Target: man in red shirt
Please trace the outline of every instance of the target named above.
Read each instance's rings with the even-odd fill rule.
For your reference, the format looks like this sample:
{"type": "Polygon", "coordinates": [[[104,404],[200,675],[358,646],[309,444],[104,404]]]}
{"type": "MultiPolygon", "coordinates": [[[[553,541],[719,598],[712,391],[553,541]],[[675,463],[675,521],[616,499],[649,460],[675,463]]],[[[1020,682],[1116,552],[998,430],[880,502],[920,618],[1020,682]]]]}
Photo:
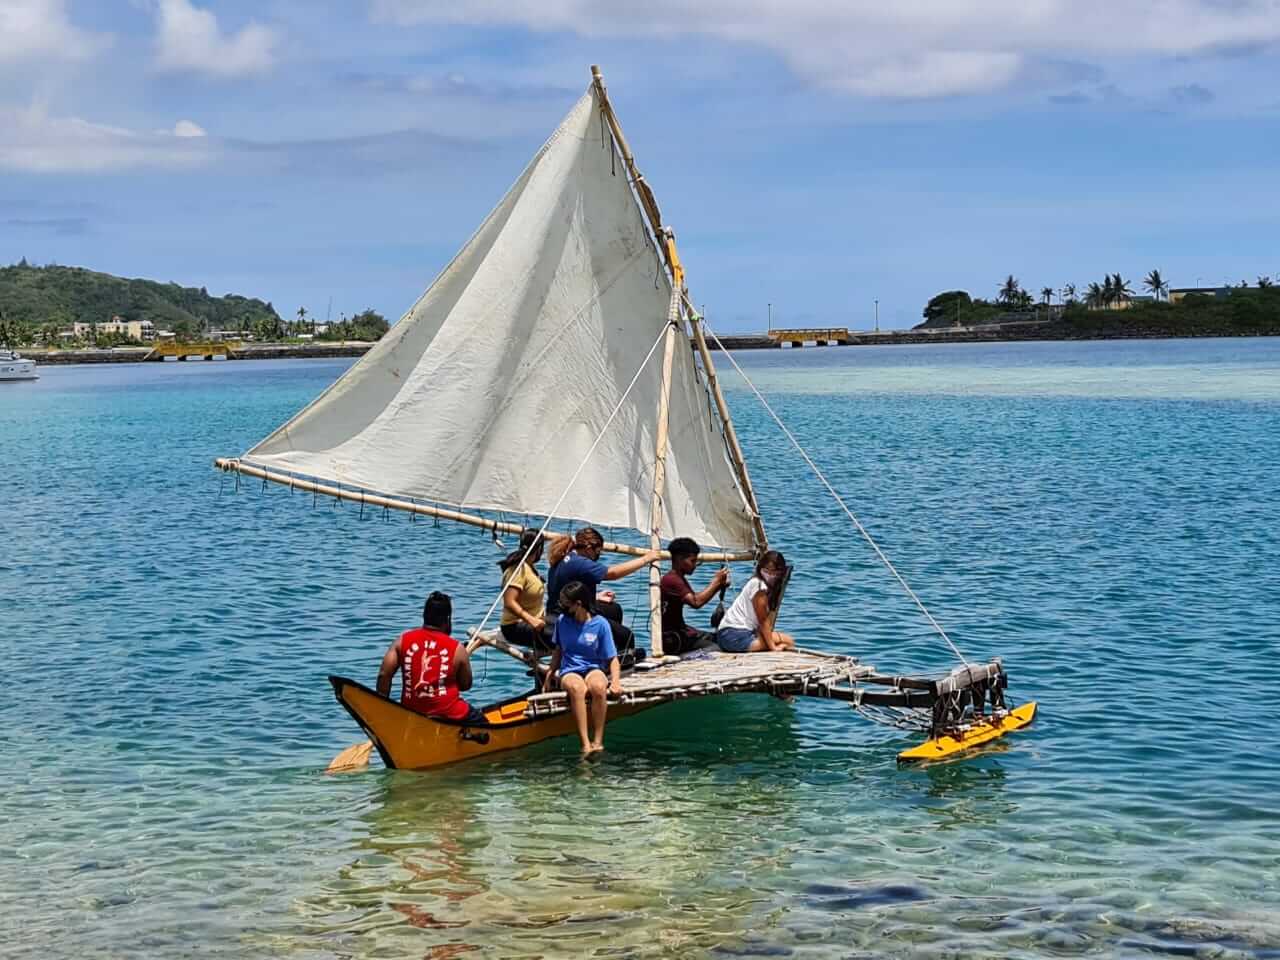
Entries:
{"type": "Polygon", "coordinates": [[[686,606],[696,609],[703,607],[729,580],[729,570],[723,566],[713,575],[709,585],[699,592],[694,592],[686,578],[697,568],[700,546],[689,537],[677,537],[668,544],[668,551],[671,556],[671,570],[662,576],[660,583],[662,610],[663,652],[669,654],[680,654],[692,651],[700,642],[714,640],[713,634],[698,630],[685,624],[682,609],[686,606]]]}
{"type": "Polygon", "coordinates": [[[390,697],[392,676],[399,670],[401,677],[401,704],[424,715],[472,723],[484,723],[484,714],[461,697],[460,692],[471,688],[473,679],[466,647],[451,637],[451,598],[445,594],[433,591],[424,604],[422,628],[407,631],[388,648],[379,670],[376,688],[379,694],[390,697]]]}

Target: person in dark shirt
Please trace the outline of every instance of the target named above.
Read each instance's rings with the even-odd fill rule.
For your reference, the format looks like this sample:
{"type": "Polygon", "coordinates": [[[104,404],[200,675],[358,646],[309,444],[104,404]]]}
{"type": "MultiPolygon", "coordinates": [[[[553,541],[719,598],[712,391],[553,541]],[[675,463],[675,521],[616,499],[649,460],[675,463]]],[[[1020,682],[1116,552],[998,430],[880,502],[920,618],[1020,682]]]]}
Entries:
{"type": "Polygon", "coordinates": [[[677,537],[667,546],[671,557],[671,569],[663,575],[660,582],[662,609],[663,653],[677,655],[689,652],[704,642],[714,642],[714,634],[699,630],[684,623],[683,607],[701,609],[730,581],[727,567],[720,567],[703,590],[695,592],[687,579],[698,566],[700,546],[689,537],[677,537]]]}
{"type": "Polygon", "coordinates": [[[598,583],[620,579],[658,561],[660,555],[658,551],[650,551],[641,556],[608,566],[599,561],[603,548],[603,537],[593,527],[583,527],[575,533],[573,540],[553,543],[549,555],[550,568],[546,590],[548,622],[560,614],[559,596],[564,587],[571,582],[583,583],[595,599],[595,610],[609,620],[615,644],[620,655],[626,657],[627,651],[634,650],[634,633],[622,623],[623,613],[610,592],[598,593],[598,583]]]}

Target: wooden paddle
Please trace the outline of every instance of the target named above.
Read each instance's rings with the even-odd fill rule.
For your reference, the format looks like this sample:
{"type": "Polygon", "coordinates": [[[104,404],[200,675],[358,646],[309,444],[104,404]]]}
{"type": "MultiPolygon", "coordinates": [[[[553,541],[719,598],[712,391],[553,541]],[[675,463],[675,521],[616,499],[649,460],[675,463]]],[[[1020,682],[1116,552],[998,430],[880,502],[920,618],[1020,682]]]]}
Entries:
{"type": "Polygon", "coordinates": [[[373,746],[372,741],[367,740],[348,747],[335,756],[326,769],[327,774],[347,772],[362,769],[368,765],[373,746]]]}
{"type": "Polygon", "coordinates": [[[727,583],[719,589],[718,603],[710,618],[710,624],[713,632],[717,630],[726,613],[726,610],[723,602],[727,589],[728,585],[727,583]]]}

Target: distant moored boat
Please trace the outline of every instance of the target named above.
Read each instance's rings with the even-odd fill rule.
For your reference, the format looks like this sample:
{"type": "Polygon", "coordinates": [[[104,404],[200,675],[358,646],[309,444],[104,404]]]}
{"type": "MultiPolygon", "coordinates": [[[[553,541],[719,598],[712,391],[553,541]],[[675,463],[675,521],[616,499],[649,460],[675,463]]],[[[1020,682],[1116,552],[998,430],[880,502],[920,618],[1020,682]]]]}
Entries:
{"type": "Polygon", "coordinates": [[[34,380],[39,378],[34,360],[20,357],[18,353],[11,350],[0,350],[0,381],[34,380]]]}

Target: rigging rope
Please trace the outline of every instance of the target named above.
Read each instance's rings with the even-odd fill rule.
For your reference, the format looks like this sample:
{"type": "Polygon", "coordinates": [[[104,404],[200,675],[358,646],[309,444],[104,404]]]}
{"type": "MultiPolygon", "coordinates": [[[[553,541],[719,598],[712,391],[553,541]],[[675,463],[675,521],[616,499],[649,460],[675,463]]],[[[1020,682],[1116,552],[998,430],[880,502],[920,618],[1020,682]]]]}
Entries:
{"type": "Polygon", "coordinates": [[[846,504],[823,473],[740,366],[703,317],[702,324],[732,365],[814,473],[846,514],[866,541],[959,660],[966,666],[971,665],[955,644],[879,546],[875,540],[846,504]]]}
{"type": "MultiPolygon", "coordinates": [[[[517,568],[526,562],[535,545],[539,542],[600,443],[608,429],[638,381],[646,366],[665,337],[668,324],[664,324],[650,349],[641,362],[629,384],[615,405],[608,418],[538,531],[538,538],[527,547],[517,564],[517,568]]],[[[483,632],[489,620],[501,602],[507,588],[503,585],[475,632],[479,633],[483,632]]]]}

